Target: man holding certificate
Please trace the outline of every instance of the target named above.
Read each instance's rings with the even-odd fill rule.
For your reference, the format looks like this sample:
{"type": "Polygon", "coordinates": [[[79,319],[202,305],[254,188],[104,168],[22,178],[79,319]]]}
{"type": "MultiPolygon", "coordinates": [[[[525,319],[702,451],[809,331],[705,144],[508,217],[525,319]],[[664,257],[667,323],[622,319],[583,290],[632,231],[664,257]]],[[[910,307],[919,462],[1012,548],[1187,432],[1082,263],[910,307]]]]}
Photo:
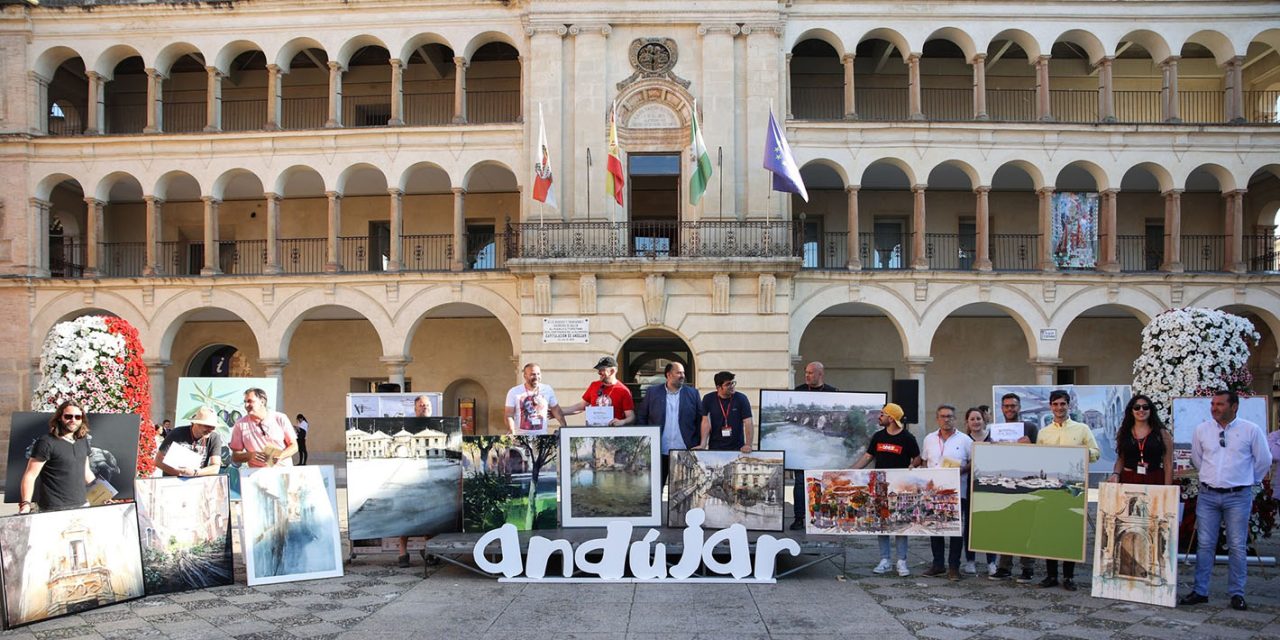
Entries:
{"type": "Polygon", "coordinates": [[[216,431],[219,419],[209,407],[200,407],[192,419],[190,425],[171,430],[160,445],[157,465],[166,476],[190,477],[216,475],[220,471],[222,443],[216,431]]]}
{"type": "Polygon", "coordinates": [[[572,415],[585,412],[587,426],[624,426],[633,423],[635,418],[635,404],[630,390],[617,379],[618,363],[612,356],[605,356],[600,359],[595,366],[599,379],[591,384],[583,395],[581,402],[563,410],[563,415],[572,415]]]}

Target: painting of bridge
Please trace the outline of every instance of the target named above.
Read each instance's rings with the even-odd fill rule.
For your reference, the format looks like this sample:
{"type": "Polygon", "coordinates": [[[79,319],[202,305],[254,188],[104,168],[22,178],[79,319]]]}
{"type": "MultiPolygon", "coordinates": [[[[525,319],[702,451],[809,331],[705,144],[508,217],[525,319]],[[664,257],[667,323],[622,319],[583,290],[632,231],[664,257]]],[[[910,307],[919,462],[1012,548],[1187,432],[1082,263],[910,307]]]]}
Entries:
{"type": "Polygon", "coordinates": [[[872,434],[878,429],[879,412],[887,400],[885,393],[791,391],[787,390],[762,390],[760,397],[760,448],[766,450],[780,450],[785,452],[787,469],[844,469],[852,467],[868,446],[872,434]]]}

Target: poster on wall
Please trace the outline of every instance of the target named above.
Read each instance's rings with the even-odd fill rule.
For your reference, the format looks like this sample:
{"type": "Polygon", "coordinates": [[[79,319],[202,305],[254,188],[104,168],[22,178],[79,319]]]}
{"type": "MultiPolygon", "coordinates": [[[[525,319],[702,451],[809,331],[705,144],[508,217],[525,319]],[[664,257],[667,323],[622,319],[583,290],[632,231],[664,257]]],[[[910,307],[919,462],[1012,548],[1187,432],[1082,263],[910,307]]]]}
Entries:
{"type": "Polygon", "coordinates": [[[1104,483],[1099,486],[1097,527],[1091,593],[1092,597],[1107,598],[1172,607],[1176,606],[1178,515],[1180,492],[1179,486],[1165,486],[1104,483]]]}
{"type": "MultiPolygon", "coordinates": [[[[89,463],[91,472],[116,490],[115,500],[130,500],[134,498],[140,418],[137,414],[102,414],[92,413],[87,415],[89,427],[89,463]]],[[[12,416],[6,474],[4,502],[17,503],[20,499],[20,484],[33,446],[40,437],[49,433],[49,425],[54,413],[32,412],[14,412],[12,416]]]]}
{"type": "Polygon", "coordinates": [[[1008,393],[1014,393],[1019,396],[1021,404],[1020,420],[1035,424],[1038,430],[1047,427],[1054,419],[1047,400],[1052,390],[1061,389],[1067,391],[1070,397],[1068,416],[1071,420],[1087,424],[1099,446],[1100,458],[1089,465],[1090,483],[1096,485],[1113,471],[1116,458],[1116,435],[1124,416],[1124,410],[1133,395],[1129,385],[998,385],[993,387],[992,407],[1001,407],[1001,397],[1008,393]]]}
{"type": "Polygon", "coordinates": [[[871,436],[878,428],[879,413],[888,399],[885,393],[796,391],[786,390],[760,390],[760,449],[785,451],[787,469],[840,469],[852,467],[865,451],[871,436]]]}
{"type": "Polygon", "coordinates": [[[705,517],[703,527],[707,529],[722,529],[740,523],[750,530],[783,531],[785,499],[784,480],[784,453],[780,451],[754,451],[745,454],[738,451],[672,450],[669,457],[668,527],[679,528],[686,526],[685,516],[693,508],[703,509],[705,517]]]}
{"type": "Polygon", "coordinates": [[[140,557],[136,505],[127,503],[60,511],[54,511],[0,518],[0,563],[3,575],[5,627],[11,628],[74,613],[79,613],[141,597],[144,593],[142,562],[140,557]]]}
{"type": "Polygon", "coordinates": [[[861,535],[959,536],[962,530],[961,491],[961,477],[959,468],[921,468],[915,469],[809,470],[805,472],[806,502],[806,534],[861,535]]]}
{"type": "Polygon", "coordinates": [[[243,531],[242,546],[248,586],[343,576],[342,554],[333,467],[325,466],[273,467],[255,469],[244,478],[242,511],[243,531]]]}
{"type": "Polygon", "coordinates": [[[460,418],[440,418],[395,417],[349,419],[346,434],[348,526],[350,540],[361,540],[397,536],[422,535],[460,531],[462,507],[460,494],[462,437],[460,418]]]}
{"type": "Polygon", "coordinates": [[[604,526],[615,521],[626,521],[638,526],[661,526],[660,446],[660,428],[648,426],[629,427],[583,427],[563,428],[558,431],[560,441],[562,521],[564,527],[604,526]]]}
{"type": "Polygon", "coordinates": [[[519,530],[552,529],[558,527],[558,498],[559,437],[544,436],[475,436],[463,437],[463,532],[487,532],[510,522],[519,530]]]}
{"type": "Polygon", "coordinates": [[[1070,268],[1091,269],[1096,267],[1098,251],[1098,233],[1099,201],[1097,193],[1066,192],[1054,192],[1051,201],[1051,244],[1054,263],[1059,268],[1070,268]]]}
{"type": "MultiPolygon", "coordinates": [[[[1210,408],[1211,397],[1186,397],[1172,399],[1172,429],[1175,448],[1174,453],[1175,474],[1184,476],[1195,472],[1191,463],[1191,442],[1195,429],[1199,424],[1213,420],[1210,408]]],[[[1269,413],[1268,398],[1264,396],[1240,397],[1237,418],[1247,420],[1267,430],[1269,413]]]]}
{"type": "Polygon", "coordinates": [[[139,537],[141,542],[146,594],[155,595],[234,584],[229,491],[227,476],[216,475],[189,478],[168,477],[139,479],[136,485],[139,537]]]}
{"type": "Polygon", "coordinates": [[[1087,477],[1088,450],[1084,447],[978,443],[974,445],[971,470],[972,484],[970,504],[969,550],[1077,562],[1084,562],[1086,545],[1087,477]]]}
{"type": "Polygon", "coordinates": [[[347,419],[358,418],[408,417],[438,417],[443,415],[443,394],[438,392],[425,392],[421,393],[351,393],[347,395],[347,404],[346,415],[347,419]]]}
{"type": "Polygon", "coordinates": [[[256,378],[214,377],[206,378],[184,377],[178,380],[174,417],[174,426],[186,426],[202,405],[210,407],[220,419],[216,430],[223,444],[221,474],[228,476],[231,499],[235,500],[240,498],[241,465],[233,464],[229,446],[233,424],[245,416],[244,395],[250,389],[256,388],[265,390],[268,396],[268,407],[277,411],[282,411],[278,404],[279,390],[276,378],[256,378]]]}

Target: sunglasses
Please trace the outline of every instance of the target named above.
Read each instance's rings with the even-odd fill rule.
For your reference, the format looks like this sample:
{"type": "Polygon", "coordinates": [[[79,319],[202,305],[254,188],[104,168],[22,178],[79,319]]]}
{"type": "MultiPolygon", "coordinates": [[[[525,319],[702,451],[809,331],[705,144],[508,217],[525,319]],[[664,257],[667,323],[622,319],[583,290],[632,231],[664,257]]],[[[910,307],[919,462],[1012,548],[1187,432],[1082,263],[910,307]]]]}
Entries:
{"type": "Polygon", "coordinates": [[[1134,411],[1151,411],[1151,405],[1147,404],[1136,404],[1132,407],[1134,411]]]}
{"type": "Polygon", "coordinates": [[[60,417],[66,421],[80,421],[84,418],[83,414],[64,414],[60,417]]]}
{"type": "Polygon", "coordinates": [[[1226,447],[1225,436],[1225,431],[1220,431],[1219,437],[1219,441],[1220,447],[1224,448],[1226,447]]]}

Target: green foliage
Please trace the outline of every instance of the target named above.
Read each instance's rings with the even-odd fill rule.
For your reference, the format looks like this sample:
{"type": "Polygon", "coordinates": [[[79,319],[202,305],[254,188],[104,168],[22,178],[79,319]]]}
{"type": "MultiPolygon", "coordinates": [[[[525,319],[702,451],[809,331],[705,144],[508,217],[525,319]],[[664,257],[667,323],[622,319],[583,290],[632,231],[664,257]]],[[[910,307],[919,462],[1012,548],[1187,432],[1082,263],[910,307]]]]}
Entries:
{"type": "Polygon", "coordinates": [[[509,475],[490,471],[483,471],[467,476],[464,485],[463,497],[464,531],[486,531],[501,526],[505,521],[504,505],[515,496],[509,475]]]}

